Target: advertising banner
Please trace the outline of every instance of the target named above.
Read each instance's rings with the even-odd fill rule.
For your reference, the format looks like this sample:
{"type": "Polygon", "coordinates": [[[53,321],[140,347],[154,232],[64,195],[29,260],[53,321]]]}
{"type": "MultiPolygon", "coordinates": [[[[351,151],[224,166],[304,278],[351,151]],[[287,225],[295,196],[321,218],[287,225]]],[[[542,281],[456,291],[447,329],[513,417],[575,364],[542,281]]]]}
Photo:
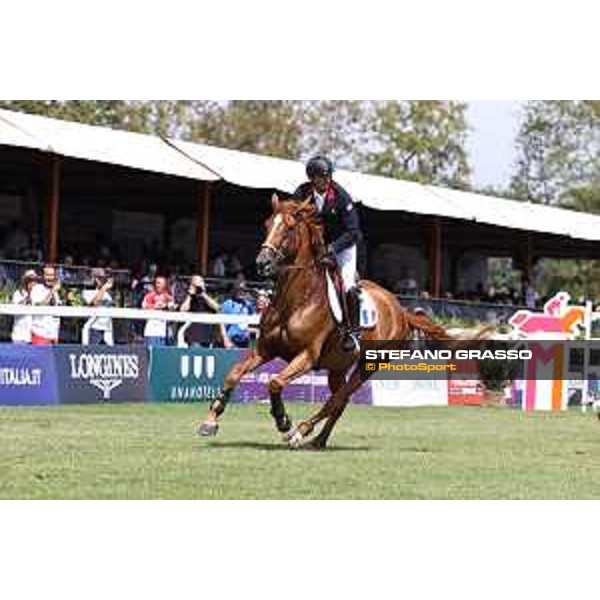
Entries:
{"type": "MultiPolygon", "coordinates": [[[[234,394],[234,399],[240,402],[252,402],[269,399],[268,383],[274,376],[285,368],[287,363],[281,359],[276,359],[253,372],[244,376],[234,394]]],[[[283,394],[283,401],[318,402],[325,402],[331,395],[328,384],[327,371],[318,371],[309,373],[298,378],[285,387],[283,394]]],[[[371,404],[370,383],[365,383],[351,398],[352,403],[371,404]]]]}
{"type": "MultiPolygon", "coordinates": [[[[231,367],[246,354],[249,350],[236,350],[193,348],[182,349],[181,348],[151,348],[150,361],[150,383],[149,387],[150,399],[157,402],[188,402],[211,401],[217,396],[231,367]]],[[[231,397],[234,402],[249,403],[268,400],[268,384],[272,377],[284,369],[287,363],[279,358],[244,376],[231,397]]],[[[285,389],[283,395],[284,401],[323,402],[330,397],[326,371],[307,374],[290,383],[285,389]]],[[[371,404],[370,385],[366,384],[352,396],[352,402],[371,404]]]]}
{"type": "Polygon", "coordinates": [[[212,401],[217,395],[223,385],[225,376],[234,363],[241,358],[246,351],[238,350],[195,348],[172,348],[156,347],[150,349],[150,400],[160,402],[187,402],[212,401]]]}
{"type": "Polygon", "coordinates": [[[43,405],[54,404],[58,403],[57,384],[52,348],[48,347],[33,347],[24,345],[0,344],[0,405],[43,405]]]}
{"type": "Polygon", "coordinates": [[[452,377],[452,373],[448,373],[448,403],[451,405],[457,405],[478,406],[482,405],[484,398],[484,386],[479,379],[479,368],[476,361],[455,361],[460,364],[459,370],[461,377],[457,379],[452,377]],[[464,378],[470,372],[472,378],[468,379],[464,378]]]}
{"type": "Polygon", "coordinates": [[[423,379],[419,380],[371,380],[372,403],[377,406],[411,407],[422,406],[444,406],[448,404],[448,380],[432,379],[423,379]]]}
{"type": "Polygon", "coordinates": [[[64,345],[53,348],[60,403],[77,404],[111,402],[124,402],[147,401],[148,368],[147,349],[142,346],[92,346],[64,345]]]}

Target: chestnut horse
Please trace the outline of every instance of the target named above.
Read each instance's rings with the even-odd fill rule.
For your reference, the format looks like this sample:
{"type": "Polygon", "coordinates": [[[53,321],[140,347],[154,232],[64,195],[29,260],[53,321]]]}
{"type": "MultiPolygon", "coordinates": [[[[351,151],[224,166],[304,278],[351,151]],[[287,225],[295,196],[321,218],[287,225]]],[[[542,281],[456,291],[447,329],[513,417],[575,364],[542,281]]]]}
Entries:
{"type": "MultiPolygon", "coordinates": [[[[325,269],[317,260],[325,248],[315,207],[307,200],[301,203],[293,200],[281,201],[273,195],[273,214],[266,223],[267,234],[256,261],[259,273],[276,279],[273,301],[261,318],[257,347],[236,364],[226,376],[222,390],[199,429],[200,435],[216,435],[220,418],[233,390],[244,375],[277,357],[283,358],[289,364],[272,378],[268,386],[272,415],[278,430],[291,447],[324,448],[336,422],[344,411],[350,397],[363,383],[358,368],[358,355],[346,352],[342,348],[343,337],[329,306],[325,269]],[[289,382],[316,368],[327,370],[331,397],[313,416],[293,427],[282,400],[282,391],[289,382]],[[303,442],[322,420],[326,421],[319,433],[307,443],[303,442]]],[[[453,339],[443,328],[422,317],[416,317],[402,307],[394,295],[373,282],[360,281],[360,288],[369,294],[377,308],[378,318],[374,327],[363,331],[362,338],[372,340],[407,340],[417,331],[430,339],[453,339]]]]}

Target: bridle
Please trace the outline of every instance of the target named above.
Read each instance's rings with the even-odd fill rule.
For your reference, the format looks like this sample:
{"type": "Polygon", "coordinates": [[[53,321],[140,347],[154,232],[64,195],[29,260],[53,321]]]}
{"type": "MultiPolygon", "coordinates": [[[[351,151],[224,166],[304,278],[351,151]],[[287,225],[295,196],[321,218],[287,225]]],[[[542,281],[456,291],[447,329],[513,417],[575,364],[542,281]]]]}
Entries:
{"type": "Polygon", "coordinates": [[[272,252],[275,256],[278,264],[282,261],[285,260],[286,256],[285,253],[271,244],[267,243],[263,243],[261,246],[261,250],[268,250],[272,252]]]}
{"type": "MultiPolygon", "coordinates": [[[[294,264],[282,264],[286,259],[291,258],[285,252],[269,243],[266,242],[261,245],[261,250],[265,249],[273,253],[275,257],[277,266],[278,268],[287,270],[296,269],[310,269],[315,268],[317,264],[314,258],[309,264],[298,265],[294,264]]],[[[286,241],[289,234],[296,229],[297,226],[302,223],[308,220],[304,217],[299,217],[295,215],[296,223],[292,226],[286,228],[282,245],[286,241]]]]}

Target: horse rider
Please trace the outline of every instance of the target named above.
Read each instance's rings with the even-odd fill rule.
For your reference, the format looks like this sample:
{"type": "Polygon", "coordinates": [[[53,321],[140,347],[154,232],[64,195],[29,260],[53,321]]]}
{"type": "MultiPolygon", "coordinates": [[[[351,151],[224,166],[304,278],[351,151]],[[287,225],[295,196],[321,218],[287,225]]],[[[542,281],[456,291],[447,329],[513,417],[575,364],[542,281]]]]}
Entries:
{"type": "Polygon", "coordinates": [[[298,187],[294,195],[300,201],[310,197],[320,216],[323,227],[326,253],[318,259],[324,264],[335,264],[339,266],[345,294],[347,308],[345,334],[342,348],[349,353],[357,348],[360,336],[360,298],[357,283],[357,248],[362,238],[357,209],[351,197],[342,186],[333,180],[333,163],[325,156],[320,154],[311,158],[306,165],[306,173],[309,180],[298,187]]]}

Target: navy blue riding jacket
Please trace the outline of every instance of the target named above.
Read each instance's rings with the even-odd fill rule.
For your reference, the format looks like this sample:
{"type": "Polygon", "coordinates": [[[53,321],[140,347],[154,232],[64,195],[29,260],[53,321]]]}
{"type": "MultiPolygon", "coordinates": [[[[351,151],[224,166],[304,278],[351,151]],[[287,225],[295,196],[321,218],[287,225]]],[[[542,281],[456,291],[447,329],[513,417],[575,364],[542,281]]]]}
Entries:
{"type": "MultiPolygon", "coordinates": [[[[338,184],[332,181],[325,195],[325,201],[320,215],[324,230],[324,240],[326,244],[331,245],[333,250],[336,254],[362,241],[362,237],[357,209],[350,195],[338,184]]],[[[299,186],[294,194],[295,198],[302,201],[310,197],[314,204],[314,189],[309,181],[299,186]]]]}

